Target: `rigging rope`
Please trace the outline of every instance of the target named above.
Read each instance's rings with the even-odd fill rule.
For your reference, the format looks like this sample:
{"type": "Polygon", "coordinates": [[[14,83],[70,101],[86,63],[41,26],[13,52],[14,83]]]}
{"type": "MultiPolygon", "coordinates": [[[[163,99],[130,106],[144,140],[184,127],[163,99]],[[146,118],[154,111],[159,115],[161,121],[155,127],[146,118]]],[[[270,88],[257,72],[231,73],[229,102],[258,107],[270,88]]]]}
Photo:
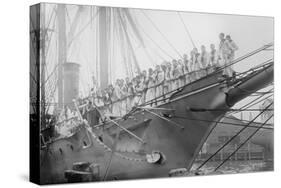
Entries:
{"type": "MultiPolygon", "coordinates": [[[[182,89],[188,85],[190,85],[200,81],[209,77],[214,76],[214,75],[220,73],[218,72],[222,70],[222,67],[219,68],[219,69],[204,77],[202,77],[181,87],[177,89],[167,93],[167,94],[172,93],[174,95],[178,93],[179,91],[180,93],[182,89]]],[[[252,71],[253,70],[249,70],[239,74],[236,76],[242,75],[248,72],[252,71]]],[[[229,79],[225,78],[219,82],[222,84],[229,79]]],[[[241,79],[237,79],[236,82],[236,83],[240,81],[246,81],[242,79],[244,78],[241,79]]],[[[260,71],[263,71],[270,67],[270,65],[265,68],[260,71]]],[[[189,91],[185,93],[182,93],[183,96],[184,94],[192,92],[193,91],[189,91]]],[[[187,73],[190,74],[198,71],[194,71],[192,72],[187,73]]],[[[213,85],[211,84],[208,85],[203,87],[208,87],[209,85],[213,85]]],[[[255,74],[258,74],[256,71],[255,74]]],[[[158,97],[159,98],[162,96],[158,97]]],[[[268,62],[267,60],[266,62],[268,62]]],[[[226,65],[225,67],[227,67],[226,65]]],[[[200,69],[199,71],[201,71],[200,69]]]]}
{"type": "MultiPolygon", "coordinates": [[[[151,56],[148,52],[145,46],[141,44],[143,41],[140,41],[140,44],[138,46],[136,50],[134,51],[136,51],[141,48],[144,52],[146,56],[147,56],[149,61],[154,65],[158,64],[154,62],[151,56]]],[[[132,36],[129,32],[129,36],[131,36],[133,38],[135,43],[138,43],[139,41],[138,41],[133,37],[132,36]]]]}
{"type": "Polygon", "coordinates": [[[155,40],[153,40],[153,38],[149,36],[141,26],[138,28],[141,28],[142,32],[154,43],[156,47],[157,47],[166,55],[172,59],[175,59],[170,55],[168,54],[170,53],[168,53],[155,42],[155,40]]]}
{"type": "MultiPolygon", "coordinates": [[[[46,29],[47,28],[49,28],[50,24],[54,14],[55,10],[55,8],[53,6],[52,12],[49,19],[49,23],[48,21],[46,29]]],[[[56,19],[56,14],[55,17],[54,19],[56,19]]]]}
{"type": "Polygon", "coordinates": [[[184,21],[180,13],[181,12],[177,12],[181,22],[183,23],[185,30],[194,48],[196,48],[195,44],[188,29],[185,23],[184,22],[184,21]]]}
{"type": "Polygon", "coordinates": [[[97,17],[100,10],[101,9],[97,10],[97,11],[94,17],[91,17],[88,23],[84,25],[84,27],[78,32],[77,33],[71,40],[71,41],[68,42],[68,47],[70,47],[70,46],[75,39],[90,25],[97,17]]]}
{"type": "MultiPolygon", "coordinates": [[[[51,46],[50,43],[51,40],[54,32],[51,32],[49,39],[49,45],[47,47],[46,51],[46,55],[48,55],[50,47],[51,46]]],[[[58,15],[55,15],[53,24],[52,28],[54,28],[51,30],[55,30],[56,26],[56,21],[55,20],[57,16],[58,15]]]]}
{"type": "MultiPolygon", "coordinates": [[[[224,109],[208,109],[204,108],[192,109],[193,108],[189,109],[189,111],[198,112],[214,111],[216,112],[217,111],[229,111],[233,112],[232,111],[236,112],[247,111],[259,111],[262,109],[226,109],[228,108],[224,109]]],[[[275,109],[268,109],[265,111],[272,111],[275,109]]]]}
{"type": "Polygon", "coordinates": [[[241,129],[233,136],[225,143],[214,153],[209,157],[198,167],[197,166],[197,170],[201,169],[205,164],[209,161],[218,153],[223,149],[232,141],[242,132],[247,128],[248,128],[249,125],[256,120],[259,116],[265,112],[265,110],[269,108],[272,104],[272,103],[266,107],[264,110],[257,115],[256,116],[255,118],[248,123],[245,127],[241,129]]]}
{"type": "Polygon", "coordinates": [[[121,11],[118,11],[117,14],[119,18],[119,23],[120,21],[121,28],[125,37],[128,47],[129,47],[128,50],[130,50],[130,54],[133,59],[133,60],[135,67],[133,68],[137,69],[137,71],[139,74],[141,70],[138,63],[136,56],[134,52],[133,45],[132,47],[131,41],[129,37],[127,29],[127,25],[125,23],[123,19],[124,19],[121,14],[121,11]]]}
{"type": "Polygon", "coordinates": [[[274,116],[272,114],[268,119],[253,132],[248,138],[233,151],[230,155],[215,168],[214,171],[218,170],[221,166],[231,158],[236,152],[250,140],[263,126],[274,116]]]}
{"type": "MultiPolygon", "coordinates": [[[[241,120],[244,122],[249,123],[250,122],[254,124],[258,124],[261,122],[252,121],[254,122],[252,122],[248,120],[241,120]]],[[[237,119],[228,115],[226,116],[224,116],[224,118],[233,120],[237,120],[237,119]]],[[[265,124],[268,126],[272,126],[272,128],[273,128],[272,124],[265,124]]]]}
{"type": "Polygon", "coordinates": [[[156,40],[153,40],[153,38],[149,36],[147,32],[146,33],[144,29],[140,24],[139,27],[142,31],[147,37],[150,41],[151,40],[152,43],[157,47],[166,55],[172,59],[174,58],[162,48],[161,49],[160,45],[156,44],[158,43],[154,41],[156,40]]]}
{"type": "MultiPolygon", "coordinates": [[[[220,121],[208,120],[204,119],[190,118],[179,116],[172,116],[172,118],[176,118],[189,120],[194,121],[198,121],[210,123],[215,123],[221,126],[230,125],[240,127],[244,127],[247,125],[236,123],[224,122],[220,121]]],[[[248,127],[254,128],[258,128],[258,126],[254,125],[248,125],[248,127]]],[[[262,129],[266,129],[273,130],[273,128],[271,127],[265,127],[262,129]]],[[[229,117],[227,116],[222,116],[222,118],[220,119],[227,118],[229,117]]],[[[236,121],[240,119],[230,118],[228,119],[236,120],[236,121]]],[[[258,123],[256,122],[251,122],[254,123],[258,123]]],[[[269,126],[269,124],[266,125],[269,126]]]]}
{"type": "Polygon", "coordinates": [[[140,10],[142,13],[150,22],[154,27],[161,35],[165,40],[177,54],[182,58],[184,57],[179,52],[172,44],[163,33],[162,31],[161,33],[161,31],[153,21],[151,18],[149,18],[147,14],[142,10],[140,10]]]}

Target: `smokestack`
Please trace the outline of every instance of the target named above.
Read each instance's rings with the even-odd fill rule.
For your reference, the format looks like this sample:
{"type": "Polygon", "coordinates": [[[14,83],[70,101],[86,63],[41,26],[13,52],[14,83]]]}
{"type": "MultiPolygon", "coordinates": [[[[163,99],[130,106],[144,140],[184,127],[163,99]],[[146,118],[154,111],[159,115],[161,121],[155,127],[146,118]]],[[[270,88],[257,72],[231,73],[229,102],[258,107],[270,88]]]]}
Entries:
{"type": "Polygon", "coordinates": [[[79,73],[80,65],[76,63],[70,62],[63,64],[63,88],[64,98],[63,96],[64,105],[66,105],[70,108],[72,109],[74,108],[73,99],[75,99],[78,97],[79,93],[79,73]]]}

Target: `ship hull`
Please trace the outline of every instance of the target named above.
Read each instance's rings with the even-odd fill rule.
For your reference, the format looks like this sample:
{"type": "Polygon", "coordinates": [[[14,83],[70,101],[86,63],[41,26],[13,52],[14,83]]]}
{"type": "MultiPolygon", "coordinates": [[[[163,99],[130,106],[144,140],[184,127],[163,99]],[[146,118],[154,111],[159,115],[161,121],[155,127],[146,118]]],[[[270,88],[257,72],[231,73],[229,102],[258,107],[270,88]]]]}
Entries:
{"type": "Polygon", "coordinates": [[[193,112],[189,108],[211,108],[218,98],[224,99],[225,95],[219,82],[220,72],[211,76],[206,77],[188,85],[170,97],[169,101],[158,106],[158,108],[167,109],[173,109],[169,112],[161,112],[158,110],[141,110],[133,114],[132,117],[125,120],[116,120],[116,122],[144,140],[145,144],[123,131],[120,135],[114,148],[115,137],[119,128],[111,122],[104,125],[104,128],[102,141],[99,140],[97,131],[89,128],[82,128],[73,135],[67,138],[63,138],[53,142],[49,145],[48,150],[42,151],[41,164],[41,176],[42,184],[53,183],[63,183],[67,181],[64,176],[64,172],[72,168],[73,163],[80,162],[86,162],[95,163],[100,166],[100,171],[99,175],[100,179],[112,180],[113,179],[131,179],[146,178],[167,177],[170,171],[174,169],[183,168],[190,169],[193,162],[204,142],[215,124],[210,122],[219,120],[225,111],[217,112],[193,112]],[[164,158],[162,164],[155,164],[147,162],[146,155],[156,151],[160,152],[162,157],[164,158]],[[155,114],[162,115],[168,113],[169,118],[161,118],[155,114]],[[137,126],[147,121],[146,125],[137,126]],[[207,121],[198,121],[199,119],[207,121]],[[107,166],[110,161],[110,167],[107,166]]]}

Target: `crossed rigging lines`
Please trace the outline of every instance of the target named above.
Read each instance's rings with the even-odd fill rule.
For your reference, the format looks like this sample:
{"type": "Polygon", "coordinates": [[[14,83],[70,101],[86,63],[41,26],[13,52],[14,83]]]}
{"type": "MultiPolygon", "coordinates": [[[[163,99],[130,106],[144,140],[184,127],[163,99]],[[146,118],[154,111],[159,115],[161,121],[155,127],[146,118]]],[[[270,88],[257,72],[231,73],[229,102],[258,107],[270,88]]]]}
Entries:
{"type": "MultiPolygon", "coordinates": [[[[199,170],[209,161],[223,149],[232,141],[238,136],[247,128],[261,115],[268,109],[269,109],[273,102],[272,102],[249,122],[246,126],[241,129],[233,136],[226,142],[215,152],[209,157],[200,165],[197,168],[197,170],[199,170]]],[[[247,142],[265,125],[273,116],[272,114],[267,120],[258,127],[254,133],[249,136],[243,143],[239,145],[237,149],[228,156],[227,159],[222,162],[214,171],[215,171],[220,167],[234,154],[247,142]]]]}
{"type": "Polygon", "coordinates": [[[142,10],[140,10],[143,15],[147,18],[152,25],[160,34],[164,39],[170,46],[179,56],[179,57],[183,58],[181,54],[168,39],[158,27],[148,15],[142,10]]]}
{"type": "MultiPolygon", "coordinates": [[[[164,39],[175,52],[181,57],[183,56],[180,53],[159,28],[153,21],[145,12],[141,10],[142,14],[147,18],[152,25],[161,35],[164,39]]],[[[75,34],[70,41],[67,46],[70,47],[70,46],[75,39],[81,35],[86,28],[95,20],[99,13],[99,10],[97,10],[95,16],[91,17],[91,18],[82,28],[82,29],[75,34]]],[[[148,33],[144,31],[144,29],[140,26],[138,26],[143,32],[161,51],[162,52],[170,58],[173,59],[173,57],[157,44],[148,34],[148,33]]],[[[178,17],[179,15],[180,19],[184,26],[185,30],[189,37],[194,47],[195,45],[189,32],[179,12],[178,13],[178,17]]],[[[49,26],[54,15],[55,15],[56,18],[55,12],[56,12],[55,8],[53,8],[49,21],[47,25],[49,26]]],[[[154,63],[151,57],[148,52],[144,46],[144,51],[145,53],[148,57],[150,61],[154,64],[154,63]]],[[[69,20],[70,22],[69,14],[68,16],[68,11],[66,11],[69,20]]],[[[158,55],[163,61],[164,59],[164,58],[158,55]]],[[[56,65],[54,69],[58,68],[57,67],[56,65]]],[[[48,77],[47,80],[49,79],[48,77]]]]}
{"type": "Polygon", "coordinates": [[[177,12],[181,22],[182,22],[182,23],[184,27],[185,31],[187,34],[194,48],[196,48],[196,46],[194,42],[188,29],[180,13],[181,12],[177,12]]]}

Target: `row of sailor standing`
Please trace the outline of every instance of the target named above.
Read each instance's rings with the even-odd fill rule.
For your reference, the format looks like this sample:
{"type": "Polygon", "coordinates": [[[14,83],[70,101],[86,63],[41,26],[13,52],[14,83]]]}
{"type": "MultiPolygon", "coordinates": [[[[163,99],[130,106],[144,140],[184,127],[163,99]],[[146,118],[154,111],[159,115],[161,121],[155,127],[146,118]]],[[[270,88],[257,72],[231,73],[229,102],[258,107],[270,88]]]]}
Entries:
{"type": "MultiPolygon", "coordinates": [[[[154,99],[159,98],[165,99],[165,94],[166,94],[202,77],[214,71],[215,68],[221,66],[226,66],[223,72],[224,75],[229,77],[233,76],[234,72],[231,65],[231,62],[234,58],[235,52],[239,49],[229,35],[225,36],[222,32],[219,36],[220,41],[218,50],[216,49],[214,44],[211,44],[208,52],[203,44],[200,48],[200,54],[197,48],[193,48],[190,53],[190,57],[185,53],[182,58],[177,60],[173,58],[172,62],[165,61],[160,65],[156,65],[154,69],[150,68],[143,71],[131,79],[127,78],[125,79],[117,79],[114,85],[110,85],[104,90],[99,90],[91,93],[93,103],[107,113],[111,113],[117,115],[123,115],[130,110],[133,106],[147,102],[150,102],[150,105],[160,104],[154,99]]],[[[160,103],[164,101],[163,99],[160,103]]]]}

